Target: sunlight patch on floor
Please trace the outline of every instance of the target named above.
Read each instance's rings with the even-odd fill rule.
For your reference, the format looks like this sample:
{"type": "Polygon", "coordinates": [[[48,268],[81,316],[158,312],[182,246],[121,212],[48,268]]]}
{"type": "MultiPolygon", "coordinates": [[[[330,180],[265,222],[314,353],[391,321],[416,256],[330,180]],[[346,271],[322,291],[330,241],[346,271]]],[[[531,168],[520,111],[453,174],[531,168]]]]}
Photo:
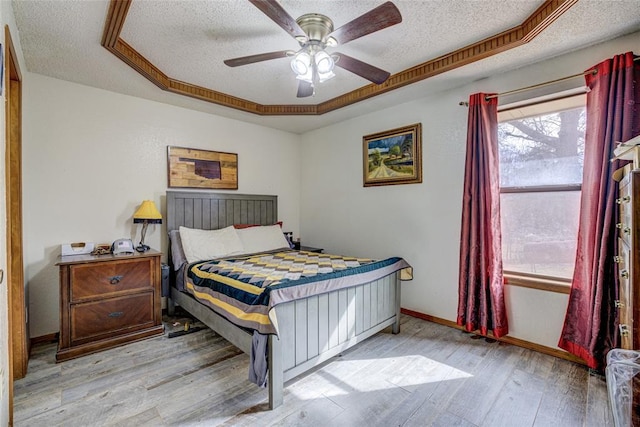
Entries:
{"type": "Polygon", "coordinates": [[[362,365],[368,361],[338,359],[331,365],[302,380],[304,382],[313,381],[313,397],[307,392],[299,395],[294,385],[288,389],[298,398],[303,399],[314,398],[319,393],[329,396],[335,396],[361,392],[373,392],[397,388],[409,390],[423,385],[472,377],[473,375],[443,363],[438,362],[421,355],[408,355],[376,359],[363,369],[362,365]],[[350,376],[348,372],[358,372],[358,374],[350,376]]]}
{"type": "Polygon", "coordinates": [[[391,376],[388,381],[399,387],[403,387],[418,386],[422,384],[468,378],[472,377],[473,375],[443,363],[435,361],[421,355],[411,355],[400,357],[404,363],[403,369],[395,369],[394,372],[390,372],[391,376]]]}

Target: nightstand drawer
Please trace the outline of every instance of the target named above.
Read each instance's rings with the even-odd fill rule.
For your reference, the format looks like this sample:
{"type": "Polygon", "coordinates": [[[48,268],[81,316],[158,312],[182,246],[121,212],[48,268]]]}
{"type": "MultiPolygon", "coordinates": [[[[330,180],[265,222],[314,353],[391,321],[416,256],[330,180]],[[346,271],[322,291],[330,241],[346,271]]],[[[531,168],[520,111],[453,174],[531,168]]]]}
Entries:
{"type": "Polygon", "coordinates": [[[71,302],[98,297],[103,297],[117,294],[118,292],[152,288],[153,284],[150,282],[153,259],[147,258],[136,260],[126,260],[116,263],[94,263],[74,265],[70,267],[71,285],[71,302]]]}
{"type": "Polygon", "coordinates": [[[154,325],[153,298],[154,294],[152,291],[134,295],[112,298],[100,301],[90,302],[72,305],[71,310],[71,344],[77,344],[86,340],[108,335],[128,329],[132,331],[138,329],[154,325]]]}

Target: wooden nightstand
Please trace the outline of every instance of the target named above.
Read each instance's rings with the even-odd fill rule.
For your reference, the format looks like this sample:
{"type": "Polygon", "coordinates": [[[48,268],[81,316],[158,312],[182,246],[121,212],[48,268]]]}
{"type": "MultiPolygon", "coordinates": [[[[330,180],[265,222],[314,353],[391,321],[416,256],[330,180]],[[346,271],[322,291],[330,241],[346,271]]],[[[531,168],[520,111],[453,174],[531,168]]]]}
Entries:
{"type": "Polygon", "coordinates": [[[58,349],[55,357],[58,362],[164,333],[161,315],[161,283],[160,252],[151,250],[145,253],[137,253],[133,255],[103,255],[99,256],[81,255],[61,257],[57,264],[60,269],[60,329],[58,349]]]}

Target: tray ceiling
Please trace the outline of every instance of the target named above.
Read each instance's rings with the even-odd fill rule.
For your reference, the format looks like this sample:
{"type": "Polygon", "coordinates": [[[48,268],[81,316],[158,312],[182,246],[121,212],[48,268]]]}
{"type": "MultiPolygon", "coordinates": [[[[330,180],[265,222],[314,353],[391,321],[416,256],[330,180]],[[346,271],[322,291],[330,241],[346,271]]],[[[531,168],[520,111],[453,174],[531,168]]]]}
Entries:
{"type": "MultiPolygon", "coordinates": [[[[296,132],[301,132],[419,97],[436,90],[451,87],[568,52],[640,29],[637,0],[621,1],[571,0],[561,1],[519,0],[490,1],[474,0],[393,0],[403,17],[401,23],[340,46],[339,51],[392,73],[388,82],[377,86],[343,69],[337,69],[335,78],[319,85],[315,97],[296,99],[297,83],[286,58],[232,68],[223,65],[224,59],[271,51],[300,48],[295,40],[248,1],[208,0],[116,1],[112,8],[109,1],[56,1],[20,0],[13,3],[27,70],[57,78],[296,132]],[[101,47],[102,42],[121,59],[101,47]],[[126,11],[114,12],[113,7],[124,7],[126,11]]],[[[309,12],[321,13],[330,17],[337,28],[384,2],[380,1],[304,0],[283,0],[279,3],[294,18],[309,12]]]]}

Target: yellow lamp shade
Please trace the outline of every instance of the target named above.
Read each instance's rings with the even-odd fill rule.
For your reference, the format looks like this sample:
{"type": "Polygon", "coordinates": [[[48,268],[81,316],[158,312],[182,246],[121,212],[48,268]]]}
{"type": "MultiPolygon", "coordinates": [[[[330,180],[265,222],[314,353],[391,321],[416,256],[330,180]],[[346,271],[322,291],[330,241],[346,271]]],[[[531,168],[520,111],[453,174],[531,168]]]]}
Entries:
{"type": "Polygon", "coordinates": [[[157,209],[153,201],[149,200],[144,200],[140,206],[133,216],[134,223],[162,223],[162,217],[160,213],[157,209]]]}

